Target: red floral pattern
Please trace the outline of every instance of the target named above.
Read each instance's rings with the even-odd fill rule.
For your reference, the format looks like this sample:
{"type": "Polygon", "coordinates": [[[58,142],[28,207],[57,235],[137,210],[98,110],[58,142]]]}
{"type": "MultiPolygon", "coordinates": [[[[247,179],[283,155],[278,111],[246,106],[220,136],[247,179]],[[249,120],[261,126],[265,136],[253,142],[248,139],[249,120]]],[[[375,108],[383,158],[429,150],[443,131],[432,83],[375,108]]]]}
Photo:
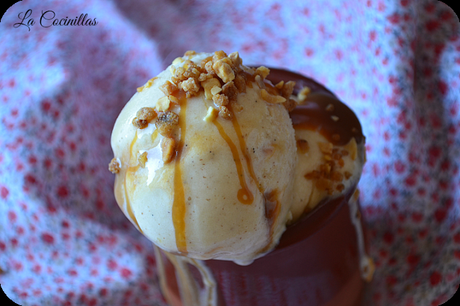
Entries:
{"type": "Polygon", "coordinates": [[[438,305],[451,298],[460,282],[460,52],[459,19],[449,7],[435,0],[283,1],[160,1],[69,1],[25,1],[11,7],[0,23],[0,203],[0,282],[7,295],[21,305],[165,305],[159,291],[152,245],[134,229],[117,207],[113,195],[113,177],[106,169],[111,156],[110,135],[117,114],[138,87],[187,50],[240,52],[246,63],[282,67],[313,77],[326,85],[353,108],[360,118],[367,138],[367,162],[360,185],[362,203],[369,230],[370,250],[377,267],[366,305],[438,305]],[[98,20],[97,26],[57,26],[46,28],[39,25],[40,12],[53,9],[57,19],[85,14],[98,20]],[[13,26],[28,9],[32,9],[33,27],[13,26]]]}

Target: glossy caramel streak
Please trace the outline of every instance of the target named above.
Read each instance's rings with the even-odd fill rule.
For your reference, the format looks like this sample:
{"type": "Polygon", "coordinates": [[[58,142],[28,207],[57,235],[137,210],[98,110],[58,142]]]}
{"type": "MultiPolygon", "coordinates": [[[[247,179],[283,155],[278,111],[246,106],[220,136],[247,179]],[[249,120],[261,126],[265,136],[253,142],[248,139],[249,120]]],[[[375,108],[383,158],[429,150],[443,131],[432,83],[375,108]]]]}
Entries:
{"type": "MultiPolygon", "coordinates": [[[[244,204],[253,204],[254,197],[247,185],[246,179],[244,173],[243,166],[236,146],[231,139],[226,133],[224,129],[220,123],[219,123],[216,118],[213,122],[222,138],[225,140],[231,151],[237,170],[238,178],[240,183],[241,189],[238,190],[237,196],[239,201],[244,204]]],[[[242,150],[243,152],[243,147],[242,150]]]]}
{"type": "Polygon", "coordinates": [[[186,130],[186,106],[187,100],[182,91],[178,97],[180,105],[179,119],[180,137],[176,152],[174,172],[174,198],[172,208],[172,213],[173,223],[175,230],[176,245],[179,253],[183,254],[187,254],[186,231],[185,220],[186,210],[184,188],[182,177],[181,160],[184,145],[186,130]]]}
{"type": "MultiPolygon", "coordinates": [[[[125,194],[126,208],[128,214],[131,219],[135,224],[140,232],[143,233],[139,225],[132,209],[131,202],[130,202],[128,193],[127,188],[126,180],[129,173],[134,173],[138,170],[139,166],[134,166],[136,167],[128,167],[128,168],[123,181],[123,185],[125,194]]],[[[134,138],[130,145],[130,160],[133,153],[133,149],[135,144],[137,140],[137,130],[134,137],[134,138]]]]}
{"type": "Polygon", "coordinates": [[[139,225],[137,220],[132,209],[129,198],[127,190],[126,181],[126,176],[123,184],[125,195],[125,199],[127,208],[127,212],[131,219],[135,224],[140,232],[143,234],[143,232],[140,226],[139,225]]]}
{"type": "Polygon", "coordinates": [[[305,104],[297,106],[290,114],[293,123],[294,129],[304,129],[317,131],[335,145],[346,145],[353,136],[358,144],[362,143],[364,140],[360,123],[353,111],[332,95],[327,93],[314,92],[309,95],[305,104]],[[327,111],[328,105],[332,105],[333,111],[327,111]]]}
{"type": "Polygon", "coordinates": [[[240,126],[232,109],[231,104],[227,105],[227,106],[229,110],[232,114],[232,120],[231,120],[235,131],[237,135],[240,147],[244,158],[247,164],[248,170],[250,175],[254,181],[260,192],[263,194],[263,192],[262,188],[259,183],[254,171],[251,157],[248,153],[246,143],[244,138],[242,134],[240,126]]]}

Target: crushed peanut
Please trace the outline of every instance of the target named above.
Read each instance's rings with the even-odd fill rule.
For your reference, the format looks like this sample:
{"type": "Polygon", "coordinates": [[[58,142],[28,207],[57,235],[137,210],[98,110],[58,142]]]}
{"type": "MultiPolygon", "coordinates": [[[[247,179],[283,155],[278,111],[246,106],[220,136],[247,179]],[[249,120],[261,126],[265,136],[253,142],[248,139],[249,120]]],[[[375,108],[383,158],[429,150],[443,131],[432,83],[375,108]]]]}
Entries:
{"type": "Polygon", "coordinates": [[[165,164],[169,163],[172,159],[174,155],[175,151],[175,141],[174,139],[169,137],[166,137],[162,139],[161,144],[162,155],[162,159],[165,164]]]}
{"type": "MultiPolygon", "coordinates": [[[[330,196],[334,190],[341,192],[346,188],[342,181],[352,178],[352,174],[347,171],[343,172],[339,169],[344,167],[345,163],[342,157],[348,155],[348,151],[334,147],[331,142],[318,142],[318,146],[323,155],[324,161],[317,169],[319,170],[314,170],[304,175],[307,180],[314,180],[315,187],[322,191],[326,191],[330,196]]],[[[299,147],[299,141],[297,143],[299,147]]]]}
{"type": "Polygon", "coordinates": [[[281,89],[281,96],[282,96],[287,99],[289,99],[291,96],[294,90],[295,82],[291,81],[287,81],[281,89]]]}
{"type": "Polygon", "coordinates": [[[211,91],[214,87],[218,87],[219,89],[221,86],[220,81],[216,78],[211,78],[201,82],[201,84],[205,92],[205,95],[206,99],[210,100],[212,99],[214,95],[211,92],[211,91]]]}
{"type": "Polygon", "coordinates": [[[212,97],[214,104],[218,107],[224,106],[228,105],[229,101],[228,97],[222,94],[217,94],[212,97]]]}
{"type": "Polygon", "coordinates": [[[242,65],[242,59],[240,57],[238,52],[234,52],[230,54],[229,57],[232,61],[234,66],[236,67],[240,67],[238,66],[242,65]]]}
{"type": "Polygon", "coordinates": [[[270,71],[267,67],[263,66],[261,66],[256,69],[255,74],[259,75],[263,78],[261,79],[267,79],[265,78],[269,75],[270,71]]]}
{"type": "Polygon", "coordinates": [[[144,107],[140,109],[137,111],[135,119],[134,117],[132,123],[136,128],[143,129],[148,126],[149,122],[153,120],[157,115],[157,114],[153,108],[148,107],[144,107]]]}
{"type": "Polygon", "coordinates": [[[215,95],[220,93],[221,91],[222,93],[222,88],[218,87],[219,86],[214,86],[211,90],[211,95],[215,95]]]}
{"type": "Polygon", "coordinates": [[[178,124],[179,120],[179,116],[176,114],[170,111],[165,111],[167,112],[163,112],[159,113],[158,118],[155,123],[156,127],[161,135],[168,137],[171,135],[174,129],[178,124]]]}
{"type": "Polygon", "coordinates": [[[169,80],[159,87],[159,88],[166,96],[173,95],[178,89],[176,85],[172,83],[169,80]]]}
{"type": "Polygon", "coordinates": [[[276,104],[282,103],[286,102],[286,99],[284,97],[280,96],[277,95],[277,96],[269,94],[265,89],[261,89],[260,93],[262,98],[263,99],[269,103],[276,104]]]}
{"type": "Polygon", "coordinates": [[[178,98],[173,95],[169,95],[168,97],[170,101],[174,103],[179,104],[179,102],[178,98]]]}
{"type": "Polygon", "coordinates": [[[245,93],[246,91],[246,77],[242,75],[237,75],[234,81],[235,85],[240,93],[245,93]]]}
{"type": "Polygon", "coordinates": [[[330,117],[332,118],[331,119],[336,122],[339,120],[339,117],[334,115],[330,117]]]}
{"type": "Polygon", "coordinates": [[[116,158],[114,157],[109,164],[108,168],[110,172],[112,172],[114,174],[119,173],[119,172],[121,169],[120,165],[116,158]]]}
{"type": "Polygon", "coordinates": [[[318,145],[320,149],[321,152],[325,154],[332,154],[333,144],[328,142],[327,143],[323,142],[319,142],[318,145]]]}
{"type": "Polygon", "coordinates": [[[188,79],[180,83],[181,88],[186,92],[186,96],[189,97],[197,93],[200,89],[199,83],[198,83],[197,79],[193,78],[194,77],[189,77],[188,79]]]}
{"type": "Polygon", "coordinates": [[[334,110],[334,108],[333,104],[328,104],[326,108],[326,111],[331,112],[335,111],[334,110]]]}
{"type": "Polygon", "coordinates": [[[225,119],[230,120],[234,117],[233,116],[231,112],[230,112],[226,106],[220,106],[219,109],[219,116],[225,119]]]}
{"type": "Polygon", "coordinates": [[[156,110],[160,112],[163,112],[168,110],[170,106],[170,100],[168,96],[164,96],[157,101],[156,106],[156,110]]]}
{"type": "Polygon", "coordinates": [[[208,109],[206,116],[202,119],[207,122],[211,122],[217,118],[219,111],[218,111],[213,107],[210,106],[208,109]]]}
{"type": "Polygon", "coordinates": [[[196,51],[192,50],[189,50],[185,52],[184,56],[191,56],[196,55],[196,51]]]}
{"type": "Polygon", "coordinates": [[[184,62],[184,59],[181,57],[177,57],[177,58],[173,60],[172,64],[174,65],[178,65],[184,62]]]}
{"type": "Polygon", "coordinates": [[[212,66],[216,73],[222,80],[225,83],[229,82],[235,79],[235,75],[230,65],[222,60],[219,60],[212,65],[214,66],[212,66]]]}
{"type": "Polygon", "coordinates": [[[238,93],[238,90],[233,81],[231,81],[227,83],[222,87],[222,93],[226,96],[228,97],[229,102],[236,102],[238,93]]]}
{"type": "Polygon", "coordinates": [[[300,103],[304,103],[306,101],[307,97],[311,90],[309,89],[311,88],[305,87],[304,88],[303,87],[299,93],[298,93],[297,97],[300,103]]]}

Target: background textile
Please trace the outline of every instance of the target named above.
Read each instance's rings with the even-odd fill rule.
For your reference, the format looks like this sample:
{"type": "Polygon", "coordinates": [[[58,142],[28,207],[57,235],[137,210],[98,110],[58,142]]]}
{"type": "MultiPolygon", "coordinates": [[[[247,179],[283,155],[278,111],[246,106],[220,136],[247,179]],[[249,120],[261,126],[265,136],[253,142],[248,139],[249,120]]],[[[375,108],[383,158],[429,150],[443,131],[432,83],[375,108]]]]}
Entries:
{"type": "Polygon", "coordinates": [[[370,253],[376,264],[376,272],[368,295],[368,305],[438,305],[452,297],[460,282],[460,21],[447,5],[434,0],[281,1],[277,0],[257,1],[115,0],[25,1],[13,5],[1,19],[0,30],[0,284],[10,298],[22,305],[166,305],[159,291],[152,245],[131,225],[118,208],[113,195],[113,176],[106,168],[113,155],[110,146],[110,134],[118,113],[139,87],[187,50],[239,52],[245,63],[285,68],[313,78],[325,84],[353,109],[361,120],[366,137],[367,163],[359,186],[364,216],[369,229],[370,253]],[[55,20],[80,18],[97,25],[64,26],[51,24],[55,20]]]}

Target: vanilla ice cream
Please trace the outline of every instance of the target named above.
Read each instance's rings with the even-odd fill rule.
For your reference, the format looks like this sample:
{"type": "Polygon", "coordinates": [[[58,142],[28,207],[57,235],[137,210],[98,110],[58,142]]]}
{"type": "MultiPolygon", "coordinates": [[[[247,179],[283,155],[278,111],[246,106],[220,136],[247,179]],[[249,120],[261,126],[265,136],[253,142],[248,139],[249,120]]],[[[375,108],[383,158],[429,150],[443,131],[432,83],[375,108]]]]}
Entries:
{"type": "Polygon", "coordinates": [[[275,85],[266,79],[270,71],[266,67],[252,68],[244,66],[237,52],[228,55],[220,51],[213,54],[188,52],[165,70],[142,86],[124,107],[114,126],[111,142],[115,157],[109,167],[116,174],[115,185],[116,199],[123,212],[142,233],[163,250],[197,259],[212,259],[231,260],[242,265],[249,264],[275,247],[287,225],[294,222],[325,199],[341,195],[344,191],[354,187],[359,179],[364,161],[363,139],[343,132],[340,126],[348,118],[341,118],[337,112],[341,103],[330,94],[308,94],[306,87],[294,96],[294,82],[281,82],[275,85]],[[331,123],[324,123],[325,128],[312,127],[308,124],[316,119],[309,115],[308,101],[312,102],[331,123]],[[328,130],[326,126],[338,126],[340,131],[328,130]]]}

